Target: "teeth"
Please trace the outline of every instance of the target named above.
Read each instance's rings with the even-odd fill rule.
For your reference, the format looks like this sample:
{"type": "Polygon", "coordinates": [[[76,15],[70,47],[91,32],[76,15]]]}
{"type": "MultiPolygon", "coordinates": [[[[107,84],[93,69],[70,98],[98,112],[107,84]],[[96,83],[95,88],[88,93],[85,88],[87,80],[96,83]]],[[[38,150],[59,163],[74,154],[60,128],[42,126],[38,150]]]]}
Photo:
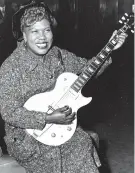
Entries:
{"type": "Polygon", "coordinates": [[[39,43],[41,44],[36,44],[37,46],[42,48],[47,46],[47,44],[45,43],[39,43]]]}

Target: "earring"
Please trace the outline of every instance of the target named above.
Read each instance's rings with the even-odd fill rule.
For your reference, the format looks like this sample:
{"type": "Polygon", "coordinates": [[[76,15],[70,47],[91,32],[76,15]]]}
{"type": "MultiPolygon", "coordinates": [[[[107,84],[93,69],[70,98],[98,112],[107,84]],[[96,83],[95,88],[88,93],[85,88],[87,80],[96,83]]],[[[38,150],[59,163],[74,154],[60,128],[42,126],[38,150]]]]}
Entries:
{"type": "Polygon", "coordinates": [[[27,45],[27,42],[24,41],[24,47],[28,46],[27,45]]]}

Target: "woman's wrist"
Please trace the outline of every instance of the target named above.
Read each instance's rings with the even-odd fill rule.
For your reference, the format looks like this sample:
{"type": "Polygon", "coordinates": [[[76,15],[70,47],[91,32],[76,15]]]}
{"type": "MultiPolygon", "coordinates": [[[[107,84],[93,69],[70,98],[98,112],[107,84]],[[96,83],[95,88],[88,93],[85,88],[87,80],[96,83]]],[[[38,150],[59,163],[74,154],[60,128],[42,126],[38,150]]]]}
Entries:
{"type": "Polygon", "coordinates": [[[45,115],[45,123],[50,123],[50,116],[47,112],[45,115]]]}

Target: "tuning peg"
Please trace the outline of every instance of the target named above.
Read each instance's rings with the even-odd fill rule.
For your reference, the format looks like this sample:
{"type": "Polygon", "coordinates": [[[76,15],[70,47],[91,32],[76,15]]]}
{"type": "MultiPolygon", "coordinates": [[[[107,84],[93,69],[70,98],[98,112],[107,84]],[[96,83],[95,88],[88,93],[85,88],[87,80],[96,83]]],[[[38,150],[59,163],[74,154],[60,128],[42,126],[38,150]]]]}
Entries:
{"type": "Polygon", "coordinates": [[[134,33],[134,30],[131,30],[132,33],[134,33]]]}
{"type": "Polygon", "coordinates": [[[120,21],[118,22],[122,24],[124,22],[122,20],[118,20],[120,21]]]}
{"type": "Polygon", "coordinates": [[[120,19],[125,20],[126,20],[126,18],[124,16],[120,19]]]}
{"type": "Polygon", "coordinates": [[[124,15],[128,17],[129,16],[126,12],[124,15]]]}

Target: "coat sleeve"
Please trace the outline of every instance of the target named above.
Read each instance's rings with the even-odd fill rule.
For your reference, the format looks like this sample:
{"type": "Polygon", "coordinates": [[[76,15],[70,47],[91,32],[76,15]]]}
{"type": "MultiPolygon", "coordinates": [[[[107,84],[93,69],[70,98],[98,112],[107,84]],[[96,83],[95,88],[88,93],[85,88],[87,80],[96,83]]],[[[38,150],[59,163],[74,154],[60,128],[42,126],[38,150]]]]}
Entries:
{"type": "Polygon", "coordinates": [[[23,107],[24,103],[24,99],[21,95],[20,75],[19,72],[12,67],[12,62],[4,62],[0,70],[0,112],[2,117],[5,122],[15,127],[18,127],[26,129],[38,129],[40,130],[44,128],[45,124],[45,118],[46,114],[41,112],[32,111],[28,111],[27,109],[23,107]]]}

